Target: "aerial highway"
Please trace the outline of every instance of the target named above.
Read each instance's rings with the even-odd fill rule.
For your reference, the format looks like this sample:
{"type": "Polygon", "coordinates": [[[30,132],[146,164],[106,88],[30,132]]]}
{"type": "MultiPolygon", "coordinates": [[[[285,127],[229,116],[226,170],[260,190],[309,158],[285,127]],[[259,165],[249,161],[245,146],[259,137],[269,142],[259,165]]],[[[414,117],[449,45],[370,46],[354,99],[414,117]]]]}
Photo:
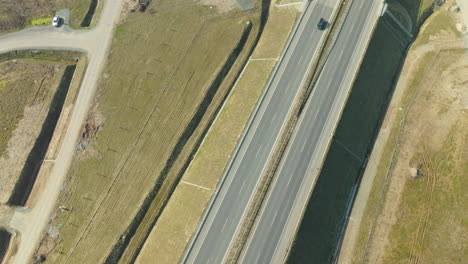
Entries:
{"type": "Polygon", "coordinates": [[[354,0],[330,54],[310,97],[307,102],[269,190],[240,258],[240,263],[281,263],[286,259],[288,250],[292,243],[308,199],[318,177],[319,170],[324,160],[327,149],[345,104],[355,76],[364,55],[374,27],[381,13],[384,0],[354,0]]]}
{"type": "Polygon", "coordinates": [[[106,0],[97,25],[93,28],[88,30],[72,30],[66,26],[61,28],[47,27],[36,27],[0,36],[0,53],[16,50],[27,49],[54,49],[77,50],[86,52],[88,57],[88,65],[71,116],[69,123],[52,170],[47,183],[42,190],[34,207],[29,209],[26,214],[20,213],[13,215],[11,220],[21,238],[14,257],[14,263],[20,264],[31,263],[33,255],[38,245],[52,213],[56,207],[57,200],[66,177],[72,159],[75,152],[77,140],[95,93],[105,63],[115,27],[121,14],[123,0],[106,0]]]}
{"type": "Polygon", "coordinates": [[[246,131],[240,142],[211,202],[199,227],[186,251],[182,261],[186,263],[222,263],[226,258],[240,228],[256,189],[278,143],[282,132],[291,113],[295,102],[303,85],[313,60],[317,57],[324,38],[323,32],[316,27],[321,18],[330,20],[338,4],[339,0],[317,0],[308,3],[288,45],[262,97],[246,131]]]}

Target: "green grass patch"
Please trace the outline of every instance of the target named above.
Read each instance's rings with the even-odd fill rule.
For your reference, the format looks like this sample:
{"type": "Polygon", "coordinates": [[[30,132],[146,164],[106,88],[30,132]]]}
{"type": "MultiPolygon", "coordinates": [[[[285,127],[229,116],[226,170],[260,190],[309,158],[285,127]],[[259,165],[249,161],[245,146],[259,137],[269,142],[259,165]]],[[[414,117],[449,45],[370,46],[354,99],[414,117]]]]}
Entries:
{"type": "Polygon", "coordinates": [[[41,18],[36,18],[31,20],[31,26],[47,25],[51,24],[52,20],[52,17],[39,17],[41,18]]]}

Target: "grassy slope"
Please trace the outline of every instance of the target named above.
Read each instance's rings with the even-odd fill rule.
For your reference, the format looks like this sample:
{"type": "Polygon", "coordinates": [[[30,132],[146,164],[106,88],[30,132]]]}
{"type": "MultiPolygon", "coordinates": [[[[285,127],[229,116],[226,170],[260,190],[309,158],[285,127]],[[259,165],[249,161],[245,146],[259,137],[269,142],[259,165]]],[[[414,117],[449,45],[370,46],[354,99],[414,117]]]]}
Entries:
{"type": "Polygon", "coordinates": [[[215,11],[186,0],[172,1],[158,1],[145,13],[132,13],[118,29],[100,91],[95,111],[103,115],[105,120],[104,127],[86,151],[78,153],[71,170],[68,183],[59,203],[74,209],[69,213],[58,213],[52,223],[60,232],[59,243],[48,257],[50,263],[62,262],[75,263],[98,263],[104,259],[131,221],[146,195],[157,181],[168,158],[199,105],[213,79],[238,41],[246,20],[238,17],[227,17],[223,19],[207,20],[216,17],[215,11]]]}
{"type": "Polygon", "coordinates": [[[13,52],[0,55],[0,123],[2,128],[0,131],[0,156],[4,154],[7,144],[12,132],[23,115],[23,111],[24,107],[46,102],[51,99],[51,94],[56,87],[50,81],[55,76],[60,76],[60,72],[64,69],[64,64],[75,63],[70,60],[78,54],[73,52],[60,52],[42,51],[38,53],[25,52],[17,53],[13,52]],[[37,91],[43,79],[50,87],[37,91]],[[59,65],[56,70],[54,65],[59,65]]]}
{"type": "MultiPolygon", "coordinates": [[[[13,131],[16,127],[18,123],[23,117],[23,111],[26,106],[30,106],[37,104],[46,103],[50,101],[55,87],[47,85],[45,89],[41,89],[41,82],[44,81],[49,84],[56,74],[54,64],[37,64],[33,62],[25,61],[7,61],[0,63],[0,122],[1,126],[0,135],[0,157],[4,154],[9,140],[13,131]]],[[[59,72],[64,70],[61,66],[59,72]]]]}
{"type": "MultiPolygon", "coordinates": [[[[209,189],[198,188],[184,183],[180,183],[156,225],[153,229],[140,255],[137,263],[144,263],[151,259],[157,258],[162,263],[174,263],[180,258],[186,245],[197,225],[207,203],[210,198],[236,144],[252,111],[274,65],[276,61],[251,61],[233,90],[218,118],[211,129],[182,179],[185,182],[196,184],[209,189]]],[[[293,8],[271,8],[269,18],[260,40],[251,58],[277,58],[282,50],[297,16],[297,11],[293,8]]]]}
{"type": "Polygon", "coordinates": [[[433,2],[433,0],[391,0],[401,3],[402,6],[406,8],[412,19],[414,25],[420,25],[424,20],[426,18],[430,11],[429,10],[433,2]]]}
{"type": "MultiPolygon", "coordinates": [[[[237,50],[230,57],[225,65],[225,70],[229,71],[222,81],[218,77],[224,75],[218,75],[217,79],[222,82],[217,82],[210,86],[210,91],[218,90],[211,99],[207,98],[202,100],[204,106],[200,106],[197,112],[197,116],[201,118],[198,122],[195,117],[192,122],[184,132],[187,138],[188,133],[192,133],[189,139],[184,143],[180,140],[171,154],[170,162],[166,164],[165,168],[161,174],[161,177],[166,177],[160,188],[153,190],[154,198],[147,198],[147,212],[138,226],[119,263],[127,263],[136,258],[139,250],[143,245],[154,224],[167,202],[196,150],[203,138],[205,131],[209,127],[216,112],[234,81],[249,53],[258,28],[257,21],[253,22],[253,29],[245,22],[239,22],[247,18],[244,14],[237,18],[230,16],[217,22],[210,23],[209,27],[214,34],[218,33],[220,29],[224,27],[229,28],[228,33],[233,45],[235,38],[240,38],[243,34],[243,39],[238,45],[245,45],[237,50]],[[242,19],[237,23],[233,24],[237,19],[242,19]],[[182,142],[184,146],[180,145],[182,142]]],[[[227,43],[228,39],[224,39],[224,43],[227,43]]],[[[212,93],[207,91],[207,95],[212,93]]],[[[131,225],[136,225],[136,221],[131,225]]]]}
{"type": "Polygon", "coordinates": [[[0,130],[0,162],[1,166],[0,173],[2,180],[0,202],[6,203],[12,189],[20,173],[28,154],[38,137],[47,114],[54,95],[66,66],[75,63],[72,59],[79,55],[74,52],[66,52],[48,51],[34,52],[25,51],[21,52],[13,52],[0,55],[0,127],[4,128],[0,130]]]}
{"type": "Polygon", "coordinates": [[[152,259],[158,258],[161,263],[175,263],[182,254],[186,244],[197,224],[204,208],[201,204],[206,204],[211,196],[211,192],[215,187],[218,178],[227,162],[226,158],[235,145],[241,130],[248,117],[245,113],[250,112],[255,104],[261,89],[248,89],[254,86],[260,87],[265,83],[274,64],[272,61],[257,61],[248,65],[248,71],[236,86],[222,112],[205,141],[184,177],[184,181],[208,187],[210,191],[181,183],[171,199],[171,203],[176,203],[176,207],[171,204],[153,230],[139,258],[137,263],[147,263],[152,259]]]}
{"type": "Polygon", "coordinates": [[[441,10],[432,15],[429,22],[431,24],[419,35],[414,44],[416,46],[426,44],[430,42],[430,37],[442,32],[443,31],[451,35],[461,38],[461,33],[456,29],[455,24],[455,19],[451,16],[449,11],[441,10]]]}

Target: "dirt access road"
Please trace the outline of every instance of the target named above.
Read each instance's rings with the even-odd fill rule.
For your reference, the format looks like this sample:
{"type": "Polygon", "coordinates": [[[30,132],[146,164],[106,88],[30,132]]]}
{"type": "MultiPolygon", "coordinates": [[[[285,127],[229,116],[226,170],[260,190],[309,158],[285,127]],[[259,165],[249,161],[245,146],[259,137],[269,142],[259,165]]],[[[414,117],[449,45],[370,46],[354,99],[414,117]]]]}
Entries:
{"type": "Polygon", "coordinates": [[[18,231],[21,238],[13,263],[23,264],[32,262],[32,256],[40,241],[52,213],[56,207],[57,200],[75,151],[77,140],[91,104],[107,57],[115,26],[119,20],[124,0],[113,0],[111,5],[109,0],[105,0],[103,9],[97,26],[89,30],[73,30],[66,26],[59,28],[53,28],[52,26],[32,28],[9,34],[0,37],[0,53],[21,49],[56,49],[79,50],[87,53],[89,62],[71,117],[62,145],[61,145],[47,184],[39,196],[36,205],[26,214],[15,214],[11,221],[14,226],[18,226],[18,231]]]}

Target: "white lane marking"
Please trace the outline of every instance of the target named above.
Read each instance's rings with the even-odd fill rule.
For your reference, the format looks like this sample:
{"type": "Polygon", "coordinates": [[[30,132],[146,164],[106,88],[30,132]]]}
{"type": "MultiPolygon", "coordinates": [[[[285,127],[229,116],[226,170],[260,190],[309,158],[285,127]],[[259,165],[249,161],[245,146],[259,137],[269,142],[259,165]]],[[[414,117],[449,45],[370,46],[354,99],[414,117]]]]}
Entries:
{"type": "Polygon", "coordinates": [[[300,151],[300,153],[302,153],[306,145],[306,142],[304,142],[300,151]]]}
{"type": "Polygon", "coordinates": [[[206,190],[208,190],[209,192],[210,189],[203,186],[202,186],[195,184],[182,180],[181,181],[182,183],[196,187],[206,190]]]}
{"type": "Polygon", "coordinates": [[[276,7],[283,7],[295,5],[303,4],[303,1],[301,0],[301,1],[289,3],[279,4],[275,4],[276,7]]]}
{"type": "Polygon", "coordinates": [[[292,177],[293,176],[290,176],[288,181],[286,187],[288,187],[291,181],[292,177]]]}
{"type": "Polygon", "coordinates": [[[226,218],[226,219],[222,227],[221,232],[222,234],[223,232],[225,227],[229,219],[230,218],[226,218]]]}
{"type": "Polygon", "coordinates": [[[260,252],[256,258],[255,263],[258,263],[258,259],[260,258],[260,252]]]}
{"type": "Polygon", "coordinates": [[[272,219],[270,223],[270,227],[272,227],[273,224],[276,219],[278,212],[279,211],[276,211],[273,218],[272,219]]]}
{"type": "Polygon", "coordinates": [[[257,158],[259,153],[261,149],[260,147],[259,147],[256,152],[255,155],[256,159],[257,158]]]}
{"type": "Polygon", "coordinates": [[[279,59],[277,58],[254,58],[250,59],[250,61],[276,61],[279,59]]]}
{"type": "Polygon", "coordinates": [[[246,182],[244,178],[244,182],[243,180],[239,193],[244,189],[245,182],[246,182]]]}

